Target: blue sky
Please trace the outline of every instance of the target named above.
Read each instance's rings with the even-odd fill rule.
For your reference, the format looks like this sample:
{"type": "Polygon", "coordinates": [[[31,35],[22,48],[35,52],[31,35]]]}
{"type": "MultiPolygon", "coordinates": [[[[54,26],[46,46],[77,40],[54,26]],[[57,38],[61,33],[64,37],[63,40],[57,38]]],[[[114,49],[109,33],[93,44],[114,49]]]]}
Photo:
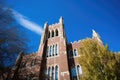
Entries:
{"type": "MultiPolygon", "coordinates": [[[[68,42],[71,42],[86,38],[87,37],[92,37],[92,29],[99,33],[104,44],[108,44],[110,49],[111,50],[117,52],[115,51],[120,51],[120,46],[119,48],[120,42],[120,1],[118,0],[7,0],[7,3],[16,11],[23,16],[23,18],[40,27],[40,31],[42,29],[45,22],[48,21],[48,24],[53,24],[59,21],[60,16],[62,16],[64,19],[66,35],[67,35],[68,42]]],[[[28,52],[34,52],[38,50],[38,47],[40,43],[40,39],[41,37],[39,33],[35,33],[37,32],[35,30],[31,31],[31,30],[27,28],[22,25],[25,32],[30,40],[28,43],[29,45],[30,51],[28,52]]]]}

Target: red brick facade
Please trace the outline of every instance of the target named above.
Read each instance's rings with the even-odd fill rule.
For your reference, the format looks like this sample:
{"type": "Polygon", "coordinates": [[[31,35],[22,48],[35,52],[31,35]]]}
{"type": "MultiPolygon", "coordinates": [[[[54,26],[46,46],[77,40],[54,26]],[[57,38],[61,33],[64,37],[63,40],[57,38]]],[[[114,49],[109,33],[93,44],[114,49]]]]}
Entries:
{"type": "MultiPolygon", "coordinates": [[[[18,73],[19,77],[21,76],[25,76],[21,78],[25,79],[25,78],[29,80],[29,79],[38,80],[45,80],[43,79],[50,80],[79,80],[78,75],[80,75],[80,74],[77,70],[76,72],[76,76],[73,76],[72,70],[75,66],[76,70],[78,66],[81,67],[78,62],[78,58],[81,56],[78,53],[78,48],[80,47],[82,40],[76,41],[78,42],[68,43],[67,40],[64,29],[64,22],[62,17],[61,16],[58,23],[52,25],[48,25],[48,23],[45,23],[44,28],[43,35],[42,33],[41,43],[39,49],[37,53],[34,53],[29,55],[23,56],[21,61],[20,63],[20,67],[18,73]]],[[[96,32],[93,37],[95,39],[97,34],[96,32]]]]}

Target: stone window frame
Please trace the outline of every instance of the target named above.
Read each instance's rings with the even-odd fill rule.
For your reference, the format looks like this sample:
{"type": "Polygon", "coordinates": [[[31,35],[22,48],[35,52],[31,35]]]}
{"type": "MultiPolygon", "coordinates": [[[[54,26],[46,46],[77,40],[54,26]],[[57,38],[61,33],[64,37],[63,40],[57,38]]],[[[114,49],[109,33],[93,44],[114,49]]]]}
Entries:
{"type": "Polygon", "coordinates": [[[46,51],[46,58],[54,58],[59,56],[59,48],[58,43],[54,43],[56,44],[48,45],[47,48],[48,51],[46,51]],[[57,44],[57,48],[56,50],[56,46],[57,44]],[[54,49],[53,51],[53,47],[54,45],[54,49]],[[57,50],[57,55],[56,53],[57,50]],[[49,51],[48,49],[49,47],[49,51]],[[50,47],[51,47],[51,48],[50,49],[50,47]],[[51,50],[52,50],[52,51],[51,52],[51,50]],[[54,52],[54,53],[53,54],[53,52],[54,52]],[[50,55],[51,55],[51,56],[50,57],[50,55]]]}

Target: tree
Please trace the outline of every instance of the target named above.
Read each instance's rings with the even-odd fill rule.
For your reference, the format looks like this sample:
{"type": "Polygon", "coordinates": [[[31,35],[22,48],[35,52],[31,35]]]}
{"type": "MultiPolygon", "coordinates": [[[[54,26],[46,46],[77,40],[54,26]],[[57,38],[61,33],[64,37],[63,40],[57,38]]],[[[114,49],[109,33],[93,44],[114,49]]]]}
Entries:
{"type": "Polygon", "coordinates": [[[108,50],[108,46],[107,45],[105,46],[101,44],[99,44],[99,42],[92,40],[94,39],[89,39],[89,38],[83,41],[82,42],[82,43],[79,49],[80,56],[79,61],[80,65],[82,66],[83,74],[81,78],[83,80],[120,80],[120,75],[119,77],[120,71],[120,56],[118,57],[119,56],[114,53],[108,50]]]}
{"type": "Polygon", "coordinates": [[[4,2],[5,1],[0,0],[0,75],[3,75],[1,74],[6,73],[6,68],[12,66],[14,63],[17,56],[20,51],[24,51],[26,52],[27,47],[26,42],[27,38],[26,40],[25,35],[21,30],[20,32],[19,28],[14,19],[13,16],[11,9],[7,7],[6,6],[4,2]],[[23,36],[24,34],[24,38],[23,36]]]}

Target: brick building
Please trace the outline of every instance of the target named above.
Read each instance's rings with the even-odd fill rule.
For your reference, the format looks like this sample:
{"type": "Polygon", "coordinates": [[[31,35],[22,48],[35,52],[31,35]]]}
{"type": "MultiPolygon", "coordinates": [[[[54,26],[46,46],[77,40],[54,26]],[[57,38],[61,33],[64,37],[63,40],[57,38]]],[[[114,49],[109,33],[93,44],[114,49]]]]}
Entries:
{"type": "MultiPolygon", "coordinates": [[[[25,79],[30,80],[39,80],[37,79],[44,80],[79,80],[79,75],[81,75],[83,74],[82,67],[79,65],[78,60],[78,59],[80,56],[78,53],[78,48],[80,47],[81,43],[83,40],[76,41],[72,43],[68,43],[67,40],[64,28],[64,22],[62,17],[61,16],[58,23],[50,25],[47,23],[44,24],[44,29],[41,40],[41,43],[37,52],[32,54],[26,55],[21,54],[19,55],[15,65],[15,70],[17,70],[15,74],[15,71],[13,76],[17,75],[17,78],[25,79]]],[[[102,43],[98,34],[93,30],[93,35],[91,39],[94,39],[102,43]]]]}

